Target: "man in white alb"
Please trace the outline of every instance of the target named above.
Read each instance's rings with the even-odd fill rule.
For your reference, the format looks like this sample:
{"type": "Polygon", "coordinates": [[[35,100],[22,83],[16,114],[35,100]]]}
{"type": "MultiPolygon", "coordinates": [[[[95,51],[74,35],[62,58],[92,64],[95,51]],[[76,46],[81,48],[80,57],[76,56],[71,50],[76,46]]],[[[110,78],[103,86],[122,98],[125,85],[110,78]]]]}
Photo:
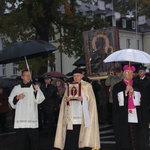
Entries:
{"type": "Polygon", "coordinates": [[[36,85],[34,86],[31,82],[31,78],[30,73],[28,70],[24,70],[22,73],[21,77],[23,81],[22,82],[21,84],[15,86],[11,92],[11,93],[9,97],[9,102],[12,108],[15,109],[15,116],[14,127],[16,130],[17,139],[16,148],[18,150],[23,150],[30,149],[25,146],[27,145],[26,141],[29,141],[31,146],[31,149],[34,150],[39,150],[40,148],[39,144],[38,131],[38,104],[40,104],[45,98],[39,87],[36,85]]]}

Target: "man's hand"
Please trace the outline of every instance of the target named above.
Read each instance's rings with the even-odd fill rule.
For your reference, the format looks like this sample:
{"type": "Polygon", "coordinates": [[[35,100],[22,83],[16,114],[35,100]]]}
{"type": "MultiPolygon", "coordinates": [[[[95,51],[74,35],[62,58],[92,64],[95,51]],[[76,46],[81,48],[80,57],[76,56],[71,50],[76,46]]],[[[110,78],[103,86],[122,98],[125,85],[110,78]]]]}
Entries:
{"type": "Polygon", "coordinates": [[[128,92],[133,94],[134,92],[134,90],[132,86],[128,85],[126,87],[125,93],[129,93],[128,92]]]}
{"type": "Polygon", "coordinates": [[[80,96],[76,98],[77,100],[82,101],[83,100],[82,96],[80,96]]]}
{"type": "Polygon", "coordinates": [[[110,76],[114,76],[114,72],[110,72],[109,74],[110,76]]]}
{"type": "Polygon", "coordinates": [[[68,96],[66,96],[67,103],[69,100],[70,102],[70,97],[68,96]]]}
{"type": "Polygon", "coordinates": [[[19,100],[23,99],[25,97],[24,93],[20,93],[22,94],[17,95],[16,99],[19,100]]]}
{"type": "Polygon", "coordinates": [[[34,89],[34,93],[35,92],[38,90],[39,86],[37,85],[33,85],[34,89]]]}

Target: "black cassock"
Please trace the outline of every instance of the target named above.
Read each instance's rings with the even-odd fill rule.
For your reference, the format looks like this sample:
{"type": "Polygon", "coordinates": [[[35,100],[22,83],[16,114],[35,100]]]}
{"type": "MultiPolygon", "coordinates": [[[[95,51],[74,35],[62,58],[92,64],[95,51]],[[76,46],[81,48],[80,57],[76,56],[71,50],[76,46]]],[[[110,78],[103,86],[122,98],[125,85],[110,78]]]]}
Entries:
{"type": "MultiPolygon", "coordinates": [[[[125,95],[126,84],[125,84],[123,80],[122,81],[116,84],[113,89],[113,118],[114,128],[115,138],[116,142],[117,150],[148,150],[150,149],[149,144],[149,133],[148,115],[148,110],[145,104],[146,103],[144,99],[141,98],[141,104],[140,106],[136,106],[137,113],[138,123],[128,123],[128,96],[125,95]],[[124,104],[123,106],[119,106],[118,98],[117,94],[120,92],[123,92],[124,98],[124,104]]],[[[140,84],[136,83],[138,82],[133,82],[133,85],[134,91],[140,91],[140,84]]]]}
{"type": "MultiPolygon", "coordinates": [[[[145,76],[144,79],[140,79],[140,78],[138,75],[135,79],[134,77],[134,83],[135,81],[137,85],[138,84],[142,97],[143,102],[142,100],[143,109],[145,110],[145,115],[143,116],[147,118],[145,118],[147,121],[148,117],[150,119],[150,113],[148,112],[150,107],[149,108],[150,104],[150,78],[149,78],[145,76]]],[[[150,122],[150,120],[148,121],[150,122]]]]}

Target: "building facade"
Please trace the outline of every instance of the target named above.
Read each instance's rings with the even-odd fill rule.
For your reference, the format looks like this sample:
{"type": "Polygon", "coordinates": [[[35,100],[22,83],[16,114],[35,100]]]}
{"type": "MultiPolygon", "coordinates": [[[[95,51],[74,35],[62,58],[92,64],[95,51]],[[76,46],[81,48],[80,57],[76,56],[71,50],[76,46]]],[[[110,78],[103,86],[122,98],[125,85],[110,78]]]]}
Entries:
{"type": "MultiPolygon", "coordinates": [[[[119,32],[119,41],[120,49],[124,49],[129,48],[142,50],[150,54],[150,19],[146,20],[144,16],[140,16],[138,20],[137,20],[132,16],[122,16],[116,12],[113,11],[113,8],[111,4],[107,5],[105,5],[104,1],[99,1],[98,6],[96,7],[87,7],[93,11],[93,15],[97,15],[109,22],[111,26],[115,26],[118,28],[119,32]]],[[[59,50],[58,49],[55,53],[56,60],[55,61],[55,70],[63,73],[66,74],[74,69],[76,67],[72,64],[77,60],[73,57],[71,57],[71,58],[64,54],[59,52],[59,50]]],[[[9,64],[1,64],[0,67],[0,76],[3,77],[15,78],[16,76],[20,76],[21,72],[17,70],[17,66],[14,62],[9,64]]],[[[0,35],[0,50],[4,49],[3,48],[3,43],[4,37],[0,35]]],[[[88,10],[84,10],[86,4],[82,3],[80,3],[82,10],[84,11],[90,11],[88,10]]],[[[54,46],[58,47],[58,44],[54,43],[52,42],[54,41],[50,41],[54,46]]],[[[46,70],[51,71],[50,67],[46,70]]],[[[81,10],[81,9],[77,8],[80,10],[81,10]]]]}

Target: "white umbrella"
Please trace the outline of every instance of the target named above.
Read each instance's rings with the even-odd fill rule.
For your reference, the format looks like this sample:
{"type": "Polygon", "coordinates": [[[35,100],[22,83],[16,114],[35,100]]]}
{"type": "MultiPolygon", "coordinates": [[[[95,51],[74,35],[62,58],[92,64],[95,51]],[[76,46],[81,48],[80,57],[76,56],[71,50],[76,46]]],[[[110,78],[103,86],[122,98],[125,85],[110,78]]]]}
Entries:
{"type": "Polygon", "coordinates": [[[147,53],[143,51],[134,49],[122,49],[124,50],[119,50],[115,52],[114,52],[111,54],[105,59],[104,60],[105,63],[112,62],[126,62],[124,61],[133,62],[147,64],[149,64],[150,62],[150,55],[147,53]]]}

